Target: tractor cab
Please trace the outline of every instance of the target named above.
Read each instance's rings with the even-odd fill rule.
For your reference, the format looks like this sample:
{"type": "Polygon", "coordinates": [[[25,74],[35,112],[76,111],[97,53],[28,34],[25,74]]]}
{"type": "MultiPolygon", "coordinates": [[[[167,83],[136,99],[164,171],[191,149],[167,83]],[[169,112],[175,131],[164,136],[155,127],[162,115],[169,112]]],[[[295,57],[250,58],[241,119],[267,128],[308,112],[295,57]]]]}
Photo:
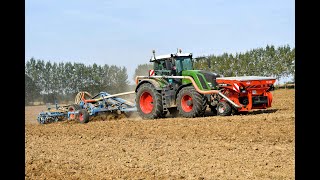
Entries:
{"type": "Polygon", "coordinates": [[[154,66],[153,68],[155,72],[155,75],[161,76],[168,75],[180,76],[182,75],[182,71],[187,70],[193,70],[193,66],[192,53],[181,53],[181,49],[179,52],[175,54],[169,54],[165,55],[155,56],[155,51],[153,51],[153,55],[154,54],[150,60],[151,63],[152,61],[154,66]]]}

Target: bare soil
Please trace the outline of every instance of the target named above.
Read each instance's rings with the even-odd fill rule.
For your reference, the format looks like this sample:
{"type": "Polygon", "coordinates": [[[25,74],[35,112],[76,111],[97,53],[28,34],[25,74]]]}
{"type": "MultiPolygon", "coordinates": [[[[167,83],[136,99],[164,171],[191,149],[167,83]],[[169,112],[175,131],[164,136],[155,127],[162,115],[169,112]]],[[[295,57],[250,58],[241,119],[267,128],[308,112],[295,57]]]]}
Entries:
{"type": "Polygon", "coordinates": [[[208,112],[206,117],[196,118],[167,118],[155,120],[143,120],[135,114],[132,118],[113,119],[103,121],[95,120],[83,125],[72,120],[42,125],[37,123],[36,118],[39,112],[47,108],[43,106],[25,106],[25,179],[295,179],[295,89],[280,89],[274,91],[272,108],[265,110],[256,110],[244,115],[237,115],[225,117],[217,116],[211,116],[208,112]]]}

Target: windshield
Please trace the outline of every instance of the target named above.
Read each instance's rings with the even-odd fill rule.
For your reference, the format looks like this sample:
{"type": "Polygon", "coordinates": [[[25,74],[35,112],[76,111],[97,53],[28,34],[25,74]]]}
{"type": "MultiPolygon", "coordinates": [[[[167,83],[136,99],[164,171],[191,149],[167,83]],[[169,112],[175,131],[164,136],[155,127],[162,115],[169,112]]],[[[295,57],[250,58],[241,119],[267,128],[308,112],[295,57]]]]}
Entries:
{"type": "Polygon", "coordinates": [[[188,57],[176,57],[176,65],[177,73],[179,74],[182,72],[180,71],[187,70],[193,70],[192,64],[191,57],[187,56],[188,57]]]}

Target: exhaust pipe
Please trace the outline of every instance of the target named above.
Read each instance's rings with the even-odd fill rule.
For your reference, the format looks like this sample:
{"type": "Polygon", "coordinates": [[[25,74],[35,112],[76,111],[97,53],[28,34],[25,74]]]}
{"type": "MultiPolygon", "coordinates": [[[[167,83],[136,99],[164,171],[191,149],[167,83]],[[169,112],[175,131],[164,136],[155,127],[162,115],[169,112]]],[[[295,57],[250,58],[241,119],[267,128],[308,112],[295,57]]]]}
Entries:
{"type": "Polygon", "coordinates": [[[197,85],[193,78],[188,76],[137,76],[136,79],[136,84],[138,84],[138,80],[142,78],[164,78],[181,79],[189,79],[192,83],[198,93],[199,92],[201,94],[218,94],[225,99],[231,104],[235,107],[237,108],[241,108],[243,106],[240,106],[235,103],[219,91],[217,90],[211,90],[205,91],[200,89],[197,85]]]}

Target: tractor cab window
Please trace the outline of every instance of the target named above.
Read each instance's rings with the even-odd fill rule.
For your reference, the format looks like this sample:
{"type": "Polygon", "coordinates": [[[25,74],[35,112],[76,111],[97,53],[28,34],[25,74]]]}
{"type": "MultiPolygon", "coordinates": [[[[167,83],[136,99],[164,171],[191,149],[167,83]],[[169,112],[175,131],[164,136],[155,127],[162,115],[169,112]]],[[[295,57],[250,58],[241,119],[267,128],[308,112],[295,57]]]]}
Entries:
{"type": "Polygon", "coordinates": [[[157,70],[171,70],[173,65],[172,62],[172,60],[171,59],[167,59],[163,60],[163,59],[159,61],[155,61],[154,65],[154,69],[157,70]]]}
{"type": "Polygon", "coordinates": [[[189,56],[187,57],[177,57],[176,60],[176,70],[178,75],[181,75],[181,72],[184,70],[193,70],[193,67],[191,58],[189,56]]]}
{"type": "Polygon", "coordinates": [[[167,59],[165,60],[166,70],[171,70],[172,68],[172,60],[171,59],[167,59]]]}
{"type": "Polygon", "coordinates": [[[164,66],[163,68],[163,63],[160,61],[155,61],[154,64],[154,69],[157,70],[163,70],[164,66]]]}

